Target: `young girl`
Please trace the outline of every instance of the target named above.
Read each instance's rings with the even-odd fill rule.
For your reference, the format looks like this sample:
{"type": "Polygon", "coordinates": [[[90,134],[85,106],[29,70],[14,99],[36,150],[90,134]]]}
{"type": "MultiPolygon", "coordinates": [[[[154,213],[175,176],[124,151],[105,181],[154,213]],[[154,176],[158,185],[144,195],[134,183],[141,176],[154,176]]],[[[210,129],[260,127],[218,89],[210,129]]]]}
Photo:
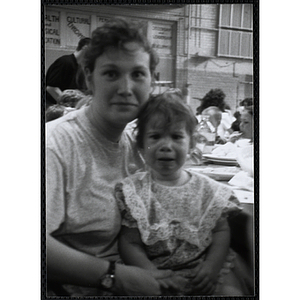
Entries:
{"type": "Polygon", "coordinates": [[[166,275],[166,270],[171,270],[168,276],[162,276],[159,282],[166,295],[176,295],[243,295],[245,291],[232,270],[236,254],[229,248],[230,240],[230,231],[227,221],[227,216],[232,213],[240,211],[239,202],[228,187],[200,174],[187,171],[183,167],[190,149],[194,146],[193,136],[197,120],[189,108],[185,105],[178,94],[166,93],[150,99],[142,109],[138,117],[137,126],[137,144],[141,151],[148,167],[148,171],[135,173],[116,185],[115,193],[123,218],[119,244],[120,256],[126,264],[141,267],[156,275],[162,272],[166,275]]]}

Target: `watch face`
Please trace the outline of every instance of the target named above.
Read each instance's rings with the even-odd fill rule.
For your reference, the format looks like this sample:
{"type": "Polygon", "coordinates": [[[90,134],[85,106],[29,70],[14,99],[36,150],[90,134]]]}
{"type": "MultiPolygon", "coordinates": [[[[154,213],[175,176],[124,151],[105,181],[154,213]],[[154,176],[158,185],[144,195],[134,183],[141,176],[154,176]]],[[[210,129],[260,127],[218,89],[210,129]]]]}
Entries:
{"type": "Polygon", "coordinates": [[[112,288],[112,287],[114,283],[114,278],[112,276],[108,275],[104,278],[103,279],[101,283],[104,288],[108,289],[112,288]]]}

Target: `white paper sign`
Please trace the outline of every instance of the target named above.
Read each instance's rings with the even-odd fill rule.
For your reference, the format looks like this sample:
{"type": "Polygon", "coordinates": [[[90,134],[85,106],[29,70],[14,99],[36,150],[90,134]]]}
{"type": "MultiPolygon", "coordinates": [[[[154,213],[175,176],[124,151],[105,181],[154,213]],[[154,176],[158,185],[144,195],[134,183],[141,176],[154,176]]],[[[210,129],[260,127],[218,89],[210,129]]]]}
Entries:
{"type": "Polygon", "coordinates": [[[61,43],[59,26],[60,28],[60,16],[59,12],[53,11],[48,11],[46,15],[45,16],[45,45],[50,47],[54,46],[55,47],[59,47],[61,43]]]}

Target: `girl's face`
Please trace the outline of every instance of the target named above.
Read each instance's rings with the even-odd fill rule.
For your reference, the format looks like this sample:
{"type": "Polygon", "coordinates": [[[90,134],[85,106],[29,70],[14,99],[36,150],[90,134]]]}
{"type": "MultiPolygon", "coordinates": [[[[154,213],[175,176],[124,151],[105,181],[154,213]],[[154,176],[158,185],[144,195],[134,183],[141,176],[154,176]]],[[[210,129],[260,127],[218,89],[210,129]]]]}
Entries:
{"type": "Polygon", "coordinates": [[[243,134],[243,137],[246,138],[252,139],[253,133],[253,118],[249,113],[244,111],[244,112],[241,113],[240,124],[240,130],[243,134]]]}
{"type": "Polygon", "coordinates": [[[152,77],[150,71],[150,56],[141,46],[133,42],[125,44],[125,48],[131,51],[126,52],[122,50],[111,48],[98,57],[95,63],[95,67],[92,73],[87,70],[86,76],[93,93],[93,99],[91,105],[91,109],[95,111],[100,118],[104,118],[109,124],[124,126],[129,122],[136,118],[142,104],[148,100],[151,88],[152,77]]]}
{"type": "Polygon", "coordinates": [[[185,122],[180,122],[172,125],[166,130],[163,126],[159,126],[156,118],[152,118],[146,126],[143,141],[143,152],[147,165],[151,168],[154,175],[158,180],[173,180],[179,178],[188,153],[190,149],[190,137],[186,130],[186,126],[185,122]]]}

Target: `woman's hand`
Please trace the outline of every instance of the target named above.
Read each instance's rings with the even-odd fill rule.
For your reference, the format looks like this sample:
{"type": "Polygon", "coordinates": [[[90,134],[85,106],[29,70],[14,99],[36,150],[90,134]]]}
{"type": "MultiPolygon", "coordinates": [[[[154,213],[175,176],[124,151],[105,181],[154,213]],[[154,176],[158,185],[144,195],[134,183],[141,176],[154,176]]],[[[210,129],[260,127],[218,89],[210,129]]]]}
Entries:
{"type": "Polygon", "coordinates": [[[116,264],[115,279],[116,277],[115,287],[116,293],[119,295],[142,296],[156,296],[161,295],[161,291],[159,282],[153,277],[149,271],[138,267],[133,266],[129,266],[118,264],[116,264]]]}
{"type": "Polygon", "coordinates": [[[218,277],[218,274],[219,270],[217,270],[213,263],[209,261],[205,261],[201,263],[194,269],[195,273],[195,277],[192,281],[192,285],[194,286],[193,291],[193,293],[199,293],[202,295],[212,295],[215,289],[218,277]]]}

